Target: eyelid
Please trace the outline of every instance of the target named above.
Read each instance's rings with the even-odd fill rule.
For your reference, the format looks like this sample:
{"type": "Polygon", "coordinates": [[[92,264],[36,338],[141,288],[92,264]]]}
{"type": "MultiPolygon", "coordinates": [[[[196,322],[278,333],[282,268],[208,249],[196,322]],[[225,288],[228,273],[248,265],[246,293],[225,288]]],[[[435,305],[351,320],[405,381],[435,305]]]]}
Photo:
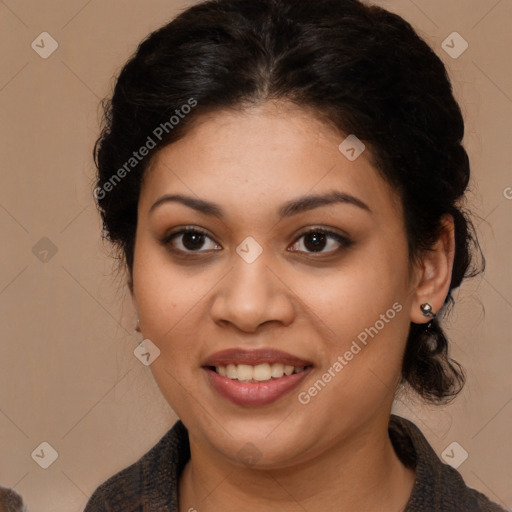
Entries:
{"type": "Polygon", "coordinates": [[[176,228],[162,237],[167,240],[178,234],[182,234],[184,232],[198,232],[212,238],[206,230],[202,228],[198,227],[194,225],[187,225],[176,228]]]}
{"type": "Polygon", "coordinates": [[[296,236],[295,241],[301,237],[312,232],[318,232],[323,233],[327,235],[334,235],[347,240],[347,242],[350,238],[348,234],[342,231],[337,228],[323,226],[317,225],[312,225],[314,226],[309,226],[300,231],[296,236]]]}

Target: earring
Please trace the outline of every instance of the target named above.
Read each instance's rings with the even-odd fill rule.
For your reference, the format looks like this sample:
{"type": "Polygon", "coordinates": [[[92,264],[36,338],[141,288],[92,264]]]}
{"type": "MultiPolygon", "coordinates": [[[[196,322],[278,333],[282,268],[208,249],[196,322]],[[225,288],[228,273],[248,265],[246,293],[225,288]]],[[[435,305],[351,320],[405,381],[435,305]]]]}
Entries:
{"type": "Polygon", "coordinates": [[[136,317],[135,325],[134,329],[135,331],[140,333],[141,332],[140,323],[138,317],[136,317]]]}
{"type": "Polygon", "coordinates": [[[420,308],[424,316],[428,318],[433,318],[437,315],[433,312],[433,310],[432,306],[428,303],[425,303],[420,305],[420,308]]]}

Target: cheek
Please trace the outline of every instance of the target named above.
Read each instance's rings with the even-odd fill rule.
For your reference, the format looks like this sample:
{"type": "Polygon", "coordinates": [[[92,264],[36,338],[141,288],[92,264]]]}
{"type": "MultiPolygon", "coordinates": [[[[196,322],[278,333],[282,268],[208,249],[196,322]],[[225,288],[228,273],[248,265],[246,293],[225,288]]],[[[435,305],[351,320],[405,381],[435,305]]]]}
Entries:
{"type": "Polygon", "coordinates": [[[358,253],[355,258],[316,284],[311,281],[311,287],[317,291],[308,295],[308,304],[329,328],[329,336],[324,336],[322,364],[327,370],[337,361],[338,355],[343,358],[343,371],[336,372],[338,385],[334,384],[333,389],[339,386],[341,395],[355,393],[360,389],[365,389],[372,380],[380,389],[391,386],[399,374],[410,323],[408,314],[411,295],[407,283],[408,260],[405,243],[386,244],[383,240],[373,244],[358,253]],[[344,387],[349,380],[352,385],[344,387]]]}
{"type": "MultiPolygon", "coordinates": [[[[409,294],[406,275],[407,261],[397,249],[396,255],[386,247],[376,244],[364,251],[360,251],[338,268],[333,270],[320,279],[314,276],[309,277],[309,285],[304,287],[308,292],[303,298],[308,304],[334,332],[339,334],[342,338],[353,337],[366,328],[371,326],[397,302],[406,310],[405,303],[409,294]]],[[[392,309],[389,316],[395,316],[392,309]]]]}
{"type": "Polygon", "coordinates": [[[139,315],[142,331],[145,337],[150,339],[160,348],[162,356],[170,362],[175,362],[179,359],[189,359],[192,355],[191,346],[197,347],[198,322],[197,316],[203,307],[201,299],[205,292],[202,287],[199,291],[188,281],[177,279],[166,281],[161,278],[155,279],[152,287],[152,280],[148,279],[139,289],[138,299],[140,302],[139,315]]]}
{"type": "Polygon", "coordinates": [[[203,306],[201,298],[210,286],[205,280],[192,278],[179,268],[164,261],[155,249],[141,245],[136,250],[133,270],[134,292],[136,299],[143,336],[153,342],[159,348],[160,353],[150,366],[153,377],[162,394],[173,410],[179,411],[181,417],[188,418],[188,415],[201,417],[201,408],[190,407],[194,397],[199,394],[197,376],[195,372],[199,370],[197,362],[197,354],[199,334],[197,317],[203,306]]]}
{"type": "MultiPolygon", "coordinates": [[[[409,327],[408,309],[406,305],[407,291],[395,282],[375,284],[374,280],[380,273],[372,271],[360,276],[355,273],[335,281],[324,287],[322,293],[313,298],[312,308],[326,318],[330,329],[336,333],[335,341],[324,336],[323,343],[318,343],[317,353],[322,352],[322,366],[314,377],[299,392],[299,402],[304,405],[304,411],[316,425],[346,425],[348,429],[352,422],[361,421],[392,402],[401,371],[401,364],[409,327]]],[[[333,436],[338,427],[329,427],[333,436]]]]}
{"type": "Polygon", "coordinates": [[[180,319],[186,319],[187,313],[199,304],[207,285],[207,279],[196,279],[185,270],[170,262],[168,257],[162,249],[142,236],[137,241],[134,258],[133,274],[134,290],[141,325],[144,335],[160,340],[175,329],[180,319]]]}

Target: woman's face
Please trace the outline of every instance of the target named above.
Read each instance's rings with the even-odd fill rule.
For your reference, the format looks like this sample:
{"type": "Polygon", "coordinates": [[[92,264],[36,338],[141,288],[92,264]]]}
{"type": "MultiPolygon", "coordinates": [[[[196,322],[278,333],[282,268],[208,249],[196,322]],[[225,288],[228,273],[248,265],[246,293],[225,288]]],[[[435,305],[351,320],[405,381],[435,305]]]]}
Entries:
{"type": "Polygon", "coordinates": [[[368,149],[353,161],[338,149],[344,138],[305,111],[282,104],[268,104],[243,112],[219,112],[203,118],[184,138],[156,153],[140,194],[133,274],[133,296],[143,335],[159,348],[160,354],[151,365],[152,374],[168,402],[188,428],[192,439],[207,451],[239,463],[249,459],[263,467],[283,467],[313,458],[374,422],[387,423],[410,324],[415,284],[410,280],[407,244],[403,216],[397,197],[369,162],[368,149]]]}

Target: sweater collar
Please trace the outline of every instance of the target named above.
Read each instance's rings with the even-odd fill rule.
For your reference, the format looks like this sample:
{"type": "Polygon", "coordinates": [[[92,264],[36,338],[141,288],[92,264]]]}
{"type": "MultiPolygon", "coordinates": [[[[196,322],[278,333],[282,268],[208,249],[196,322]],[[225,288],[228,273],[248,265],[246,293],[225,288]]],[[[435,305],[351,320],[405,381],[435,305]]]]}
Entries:
{"type": "MultiPolygon", "coordinates": [[[[455,510],[466,510],[467,488],[460,474],[454,468],[442,463],[424,436],[415,424],[404,418],[391,414],[389,424],[388,433],[397,455],[405,466],[415,469],[416,477],[412,492],[404,512],[432,511],[439,512],[447,512],[455,510]]],[[[171,487],[166,489],[159,497],[169,505],[171,511],[178,511],[178,492],[179,478],[186,464],[190,458],[190,450],[188,432],[182,421],[178,420],[166,436],[169,442],[169,450],[165,454],[171,487]]]]}
{"type": "Polygon", "coordinates": [[[476,511],[481,509],[476,507],[473,500],[469,501],[468,489],[461,476],[455,469],[441,461],[417,426],[409,420],[392,414],[389,423],[388,432],[396,453],[404,465],[415,469],[416,474],[414,486],[404,512],[416,512],[420,511],[439,512],[451,512],[455,510],[469,510],[476,511]]]}

